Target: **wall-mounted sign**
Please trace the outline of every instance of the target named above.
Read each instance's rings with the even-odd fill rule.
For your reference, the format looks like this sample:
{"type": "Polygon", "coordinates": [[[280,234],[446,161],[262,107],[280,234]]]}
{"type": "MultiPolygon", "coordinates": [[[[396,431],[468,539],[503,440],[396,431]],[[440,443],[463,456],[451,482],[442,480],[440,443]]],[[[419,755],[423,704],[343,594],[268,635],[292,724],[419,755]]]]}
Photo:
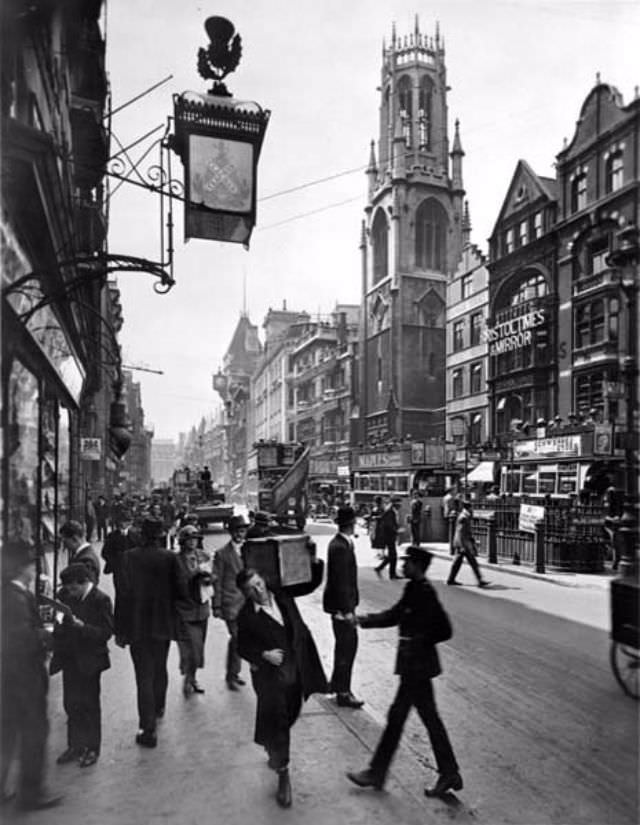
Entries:
{"type": "Polygon", "coordinates": [[[536,458],[543,457],[547,458],[580,456],[582,453],[582,440],[580,435],[568,435],[541,439],[518,441],[513,441],[513,454],[514,458],[536,458]]]}
{"type": "Polygon", "coordinates": [[[546,318],[544,309],[538,309],[506,321],[491,327],[486,327],[484,331],[484,339],[489,345],[489,355],[497,355],[531,345],[533,341],[533,330],[545,324],[546,318]]]}
{"type": "Polygon", "coordinates": [[[384,468],[397,468],[402,467],[405,462],[405,454],[401,452],[380,452],[378,453],[369,453],[357,454],[354,456],[355,460],[355,467],[361,469],[384,468]]]}
{"type": "Polygon", "coordinates": [[[80,438],[80,456],[82,460],[91,461],[100,461],[102,454],[102,443],[100,438],[80,438]]]}
{"type": "Polygon", "coordinates": [[[350,468],[348,464],[346,465],[337,465],[337,474],[339,478],[349,477],[350,473],[350,468]]]}
{"type": "Polygon", "coordinates": [[[519,514],[519,530],[529,532],[535,532],[536,524],[543,520],[545,511],[544,507],[537,505],[521,504],[519,514]]]}
{"type": "Polygon", "coordinates": [[[424,442],[412,442],[411,447],[411,460],[412,464],[425,464],[425,446],[424,442]]]}
{"type": "Polygon", "coordinates": [[[594,432],[593,451],[594,455],[611,455],[613,450],[613,428],[611,425],[601,424],[597,424],[594,428],[594,432]]]}

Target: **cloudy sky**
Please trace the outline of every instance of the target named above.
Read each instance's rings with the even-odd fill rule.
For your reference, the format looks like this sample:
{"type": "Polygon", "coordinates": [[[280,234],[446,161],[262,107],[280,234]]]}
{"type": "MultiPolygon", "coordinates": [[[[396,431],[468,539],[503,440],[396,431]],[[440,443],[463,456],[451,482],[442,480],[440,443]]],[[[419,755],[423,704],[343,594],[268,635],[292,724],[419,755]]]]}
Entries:
{"type": "MultiPolygon", "coordinates": [[[[365,171],[371,138],[377,140],[381,47],[395,20],[398,35],[411,34],[417,12],[422,32],[433,36],[437,20],[445,40],[449,93],[450,136],[458,117],[464,151],[464,181],[471,212],[474,242],[484,249],[518,159],[525,158],[539,175],[553,176],[555,155],[572,135],[581,105],[600,72],[602,80],[617,87],[629,103],[640,80],[640,4],[635,0],[447,0],[420,4],[401,0],[223,0],[211,5],[195,0],[109,0],[107,11],[107,58],[114,109],[170,75],[173,79],[113,116],[112,154],[165,123],[172,112],[172,94],[190,90],[204,92],[208,86],[195,69],[198,48],[208,43],[202,22],[214,13],[231,18],[242,38],[243,54],[239,69],[226,80],[230,91],[239,99],[257,101],[272,113],[259,164],[258,217],[249,252],[237,245],[195,240],[184,243],[181,205],[176,208],[175,288],[165,297],[155,294],[150,275],[120,275],[125,322],[121,335],[125,363],[164,371],[162,376],[137,371],[147,418],[159,438],[175,438],[218,406],[210,378],[220,365],[243,306],[246,281],[246,304],[252,321],[260,326],[270,306],[327,314],[339,302],[359,302],[360,264],[358,245],[366,193],[365,171]]],[[[110,210],[110,252],[160,259],[158,198],[126,183],[113,194],[110,210]]],[[[137,160],[162,132],[157,132],[129,152],[137,160]]],[[[156,161],[156,149],[140,164],[143,171],[156,161]]],[[[182,172],[176,158],[174,173],[182,172]]]]}

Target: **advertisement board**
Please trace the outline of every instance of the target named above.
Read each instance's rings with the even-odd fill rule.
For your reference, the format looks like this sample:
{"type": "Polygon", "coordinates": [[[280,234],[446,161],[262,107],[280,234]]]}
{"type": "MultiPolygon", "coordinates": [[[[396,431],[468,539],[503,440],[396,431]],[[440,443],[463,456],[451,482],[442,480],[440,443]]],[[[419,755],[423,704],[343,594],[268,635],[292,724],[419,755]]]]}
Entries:
{"type": "Polygon", "coordinates": [[[519,530],[527,532],[535,532],[536,524],[544,519],[545,510],[543,506],[526,504],[522,503],[520,506],[519,519],[519,530]]]}

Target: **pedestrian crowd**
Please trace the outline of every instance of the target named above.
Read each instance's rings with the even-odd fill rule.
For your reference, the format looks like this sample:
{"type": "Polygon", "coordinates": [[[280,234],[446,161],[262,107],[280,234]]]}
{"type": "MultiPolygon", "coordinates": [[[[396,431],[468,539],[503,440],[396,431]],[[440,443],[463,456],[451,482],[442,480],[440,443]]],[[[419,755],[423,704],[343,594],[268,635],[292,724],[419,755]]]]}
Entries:
{"type": "MultiPolygon", "coordinates": [[[[463,785],[450,741],[436,706],[431,680],[441,672],[436,645],[452,636],[451,624],[426,576],[432,554],[420,547],[419,523],[423,503],[415,495],[409,519],[414,541],[402,558],[402,577],[409,579],[398,602],[379,614],[359,614],[358,570],[354,541],[357,514],[349,505],[340,506],[335,519],[337,530],[328,547],[326,573],[312,541],[307,537],[309,577],[304,583],[286,586],[271,572],[247,564],[247,542],[266,539],[282,531],[266,513],[257,512],[250,522],[234,515],[227,525],[229,540],[211,556],[204,548],[196,518],[175,508],[172,502],[151,500],[143,513],[118,496],[107,509],[105,500],[92,502],[94,523],[69,521],[60,528],[60,539],[69,556],[52,606],[56,617],[52,632],[45,631],[31,587],[35,573],[33,550],[22,542],[8,543],[3,554],[2,648],[2,794],[8,796],[11,759],[18,761],[18,802],[25,809],[43,809],[59,803],[60,795],[48,790],[45,779],[45,752],[48,730],[46,693],[49,676],[62,673],[63,704],[67,719],[67,745],[56,762],[89,768],[99,760],[101,745],[100,675],[110,667],[108,640],[113,636],[118,646],[128,648],[136,683],[138,730],[132,738],[139,747],[156,748],[159,722],[165,715],[169,676],[167,664],[171,641],[177,642],[184,699],[205,692],[197,677],[204,666],[205,643],[210,616],[225,621],[228,637],[224,675],[228,691],[239,691],[246,683],[240,673],[246,660],[256,699],[254,741],[266,750],[268,766],[277,773],[276,801],[284,809],[293,803],[289,771],[291,730],[306,699],[314,693],[333,694],[338,707],[356,711],[365,704],[352,693],[351,680],[359,642],[359,628],[399,626],[396,668],[400,683],[381,739],[367,769],[346,774],[358,786],[382,789],[409,711],[414,705],[427,730],[439,770],[439,780],[426,794],[440,796],[463,785]],[[296,598],[316,590],[323,582],[322,607],[330,617],[334,640],[333,670],[327,681],[313,638],[296,605],[296,598]],[[114,602],[100,588],[100,573],[113,576],[114,602]],[[88,537],[94,526],[103,541],[101,554],[104,568],[88,537]]],[[[397,579],[398,501],[377,502],[370,519],[371,540],[385,552],[375,572],[379,574],[388,566],[390,579],[397,579]]]]}

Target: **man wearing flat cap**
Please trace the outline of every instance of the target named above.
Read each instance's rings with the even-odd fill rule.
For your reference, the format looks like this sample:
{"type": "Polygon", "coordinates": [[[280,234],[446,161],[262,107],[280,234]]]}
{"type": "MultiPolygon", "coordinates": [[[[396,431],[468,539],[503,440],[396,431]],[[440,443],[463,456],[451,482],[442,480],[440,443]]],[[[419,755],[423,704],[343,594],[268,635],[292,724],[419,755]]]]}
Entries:
{"type": "Polygon", "coordinates": [[[241,662],[237,645],[238,631],[237,618],[246,598],[237,585],[237,575],[244,567],[241,550],[247,536],[248,525],[243,516],[232,516],[228,523],[230,539],[225,545],[216,551],[213,561],[213,582],[214,586],[213,607],[213,617],[224,619],[229,635],[227,650],[225,676],[228,689],[232,691],[238,691],[240,686],[246,684],[240,676],[241,662]]]}
{"type": "Polygon", "coordinates": [[[333,672],[330,683],[330,690],[336,693],[336,701],[339,706],[360,709],[365,702],[356,698],[351,691],[351,682],[353,666],[358,646],[358,635],[355,616],[355,611],[359,601],[358,584],[358,573],[353,536],[356,522],[356,514],[351,506],[343,506],[338,509],[336,521],[339,530],[328,545],[327,566],[327,577],[323,597],[323,609],[331,615],[333,633],[335,639],[333,672]]]}
{"type": "Polygon", "coordinates": [[[409,546],[403,559],[404,575],[409,579],[400,600],[388,610],[358,617],[358,622],[362,628],[399,626],[399,637],[395,671],[400,677],[397,693],[387,715],[387,723],[368,768],[358,772],[350,772],[346,775],[353,783],[361,787],[383,788],[392,759],[398,746],[409,711],[415,707],[427,730],[436,761],[439,777],[434,788],[425,790],[425,796],[442,796],[452,790],[460,790],[464,786],[446,729],[437,709],[431,680],[442,672],[436,646],[451,637],[452,631],[448,616],[442,607],[435,590],[426,578],[426,573],[432,557],[430,551],[414,546],[409,546]]]}

